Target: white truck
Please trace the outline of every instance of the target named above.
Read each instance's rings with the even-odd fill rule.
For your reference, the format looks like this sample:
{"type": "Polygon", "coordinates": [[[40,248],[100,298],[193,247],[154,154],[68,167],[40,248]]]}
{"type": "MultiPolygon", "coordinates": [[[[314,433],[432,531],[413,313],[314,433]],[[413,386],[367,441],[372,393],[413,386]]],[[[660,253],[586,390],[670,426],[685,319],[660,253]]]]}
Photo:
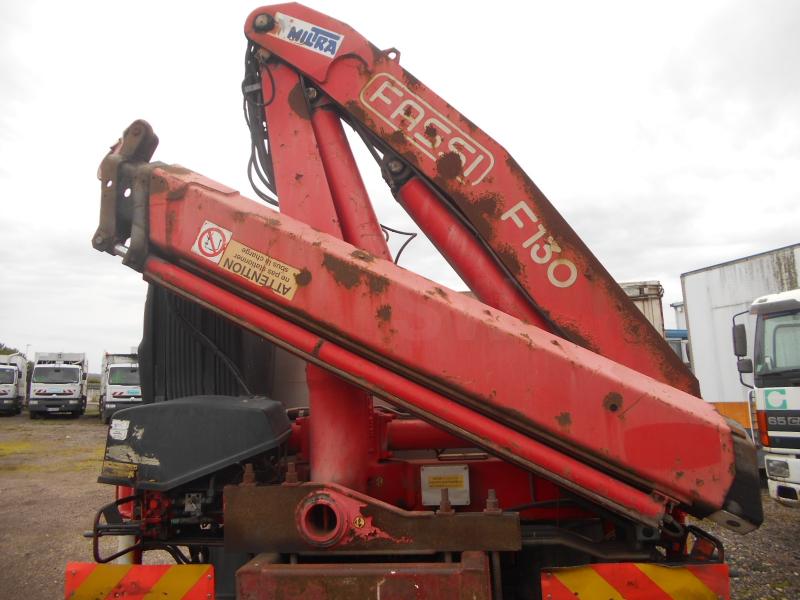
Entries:
{"type": "Polygon", "coordinates": [[[748,312],[756,318],[751,355],[748,347],[746,325],[735,320],[733,328],[734,354],[738,357],[737,368],[741,374],[753,373],[753,389],[751,394],[755,401],[758,436],[764,452],[767,479],[770,496],[783,503],[800,506],[800,288],[789,291],[761,296],[753,302],[748,312]]]}
{"type": "Polygon", "coordinates": [[[141,404],[142,396],[140,384],[138,358],[136,353],[117,354],[105,353],[103,359],[101,377],[101,387],[99,405],[100,418],[104,423],[108,423],[115,412],[122,409],[141,404]]]}
{"type": "Polygon", "coordinates": [[[35,361],[32,374],[28,406],[30,419],[53,413],[68,413],[75,417],[85,414],[86,400],[88,364],[85,353],[48,352],[35,354],[35,361]]]}
{"type": "Polygon", "coordinates": [[[24,403],[27,386],[27,360],[21,353],[6,355],[0,355],[0,413],[20,414],[24,403]]]}
{"type": "Polygon", "coordinates": [[[800,243],[733,260],[681,274],[685,315],[693,370],[700,383],[702,397],[715,405],[718,412],[737,421],[752,433],[756,429],[750,402],[749,375],[742,384],[735,360],[731,355],[731,326],[734,315],[744,313],[736,320],[744,326],[750,340],[755,339],[756,315],[748,313],[755,298],[797,288],[800,281],[800,243]]]}

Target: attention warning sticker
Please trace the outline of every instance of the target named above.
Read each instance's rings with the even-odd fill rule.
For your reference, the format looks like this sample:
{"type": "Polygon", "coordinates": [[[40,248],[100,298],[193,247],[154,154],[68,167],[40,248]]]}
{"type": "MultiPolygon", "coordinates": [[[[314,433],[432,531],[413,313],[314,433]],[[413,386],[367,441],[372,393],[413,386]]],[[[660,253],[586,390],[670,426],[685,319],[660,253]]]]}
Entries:
{"type": "Polygon", "coordinates": [[[288,300],[292,300],[298,287],[296,277],[301,271],[276,259],[251,248],[234,240],[230,231],[220,227],[207,220],[201,228],[191,250],[219,265],[220,267],[256,284],[267,288],[288,300]]]}

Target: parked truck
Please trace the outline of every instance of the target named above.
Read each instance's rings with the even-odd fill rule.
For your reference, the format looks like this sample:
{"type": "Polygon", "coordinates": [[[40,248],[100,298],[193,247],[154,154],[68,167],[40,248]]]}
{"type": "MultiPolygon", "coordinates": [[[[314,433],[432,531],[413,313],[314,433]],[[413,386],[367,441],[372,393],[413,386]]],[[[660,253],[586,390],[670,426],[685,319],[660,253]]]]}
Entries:
{"type": "Polygon", "coordinates": [[[749,388],[742,382],[735,362],[731,356],[731,326],[734,315],[744,313],[739,321],[745,328],[749,339],[755,339],[756,315],[749,312],[755,298],[796,288],[800,279],[800,243],[784,247],[687,272],[681,275],[684,305],[680,307],[686,320],[693,371],[699,380],[702,397],[713,404],[720,413],[735,420],[753,434],[756,425],[750,400],[749,388]]]}
{"type": "Polygon", "coordinates": [[[68,414],[77,417],[85,413],[88,369],[88,363],[85,353],[47,352],[36,352],[32,374],[28,405],[29,417],[33,419],[49,414],[68,414]]]}
{"type": "Polygon", "coordinates": [[[101,388],[99,402],[99,414],[102,421],[107,424],[116,411],[140,404],[142,400],[139,372],[138,357],[136,353],[115,354],[105,353],[103,357],[101,376],[101,388]]]}
{"type": "Polygon", "coordinates": [[[133,122],[101,164],[101,219],[91,243],[142,274],[149,285],[139,357],[144,403],[112,417],[99,482],[117,486],[117,499],[99,510],[91,533],[96,562],[68,564],[65,597],[76,599],[132,594],[178,582],[202,598],[565,599],[730,597],[722,542],[686,519],[687,513],[743,534],[756,529],[763,519],[754,447],[743,431],[701,400],[696,379],[525,173],[499,144],[400,66],[398,50],[379,50],[350,26],[297,3],[258,8],[246,20],[244,103],[251,143],[249,167],[260,203],[182,166],[150,161],[159,141],[146,121],[133,122]],[[476,296],[462,295],[396,264],[362,182],[341,122],[356,128],[396,198],[476,296]],[[266,341],[306,361],[307,406],[288,408],[294,398],[276,397],[269,380],[282,374],[266,361],[266,341]],[[147,564],[142,553],[167,551],[177,566],[147,564]],[[108,535],[123,541],[113,553],[101,541],[108,535]],[[129,568],[102,564],[123,557],[136,564],[129,568]]]}
{"type": "Polygon", "coordinates": [[[20,353],[5,355],[0,355],[0,412],[4,413],[19,414],[24,404],[27,387],[27,359],[20,353]]]}
{"type": "Polygon", "coordinates": [[[753,374],[753,387],[751,394],[755,402],[758,437],[765,453],[764,459],[770,496],[783,503],[800,506],[800,288],[756,298],[748,312],[736,316],[733,328],[734,354],[738,357],[737,368],[740,374],[753,374]],[[735,321],[752,314],[755,318],[753,341],[749,346],[746,325],[735,321]]]}

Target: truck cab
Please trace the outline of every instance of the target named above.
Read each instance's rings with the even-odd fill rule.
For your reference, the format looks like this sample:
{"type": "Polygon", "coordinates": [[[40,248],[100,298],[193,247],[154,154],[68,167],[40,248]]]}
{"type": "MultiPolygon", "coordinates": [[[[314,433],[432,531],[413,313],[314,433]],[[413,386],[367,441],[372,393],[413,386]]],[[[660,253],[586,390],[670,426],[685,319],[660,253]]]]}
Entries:
{"type": "Polygon", "coordinates": [[[19,354],[0,356],[0,413],[9,414],[20,414],[24,401],[26,390],[26,375],[27,363],[24,357],[19,354]]]}
{"type": "Polygon", "coordinates": [[[754,401],[760,441],[765,453],[765,464],[770,496],[785,504],[800,506],[800,289],[762,296],[754,301],[749,312],[757,317],[753,345],[753,358],[743,358],[746,353],[746,339],[743,324],[734,325],[734,344],[740,373],[753,373],[753,388],[751,395],[754,401]]]}
{"type": "Polygon", "coordinates": [[[115,412],[122,409],[141,404],[142,400],[138,363],[129,362],[129,363],[110,364],[103,374],[100,404],[100,417],[104,423],[108,423],[115,412]]]}
{"type": "Polygon", "coordinates": [[[87,367],[85,355],[81,354],[53,353],[36,353],[36,360],[31,379],[31,386],[28,406],[30,418],[36,418],[43,415],[57,413],[68,413],[75,417],[84,414],[86,407],[86,389],[87,367]]]}

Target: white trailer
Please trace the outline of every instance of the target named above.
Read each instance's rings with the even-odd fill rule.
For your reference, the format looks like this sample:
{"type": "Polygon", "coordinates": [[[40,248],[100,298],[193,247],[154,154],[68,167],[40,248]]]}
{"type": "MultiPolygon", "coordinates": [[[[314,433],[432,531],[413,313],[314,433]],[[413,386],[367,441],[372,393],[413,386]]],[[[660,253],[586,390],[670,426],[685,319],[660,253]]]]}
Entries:
{"type": "Polygon", "coordinates": [[[642,313],[658,332],[663,337],[665,333],[662,302],[662,298],[665,291],[659,281],[637,281],[635,282],[623,282],[619,283],[620,287],[624,290],[627,296],[642,313]]]}
{"type": "MultiPolygon", "coordinates": [[[[752,432],[755,427],[748,387],[741,383],[732,347],[731,330],[734,316],[741,313],[749,313],[751,305],[758,297],[797,288],[800,277],[800,243],[688,272],[681,275],[685,312],[693,370],[700,383],[702,397],[709,402],[714,402],[719,413],[734,419],[752,432]]],[[[745,314],[736,321],[744,325],[749,340],[755,339],[755,315],[745,314]]]]}
{"type": "Polygon", "coordinates": [[[139,371],[138,358],[137,353],[104,353],[101,375],[101,388],[99,406],[100,419],[107,424],[115,412],[122,409],[141,404],[142,400],[139,371]]]}
{"type": "Polygon", "coordinates": [[[54,413],[68,413],[77,418],[85,412],[86,404],[88,365],[85,353],[48,352],[35,354],[35,361],[31,379],[31,384],[28,405],[29,414],[31,419],[54,413]]]}
{"type": "Polygon", "coordinates": [[[5,413],[20,414],[24,403],[27,386],[27,360],[21,353],[6,355],[0,355],[0,412],[5,413]]]}

